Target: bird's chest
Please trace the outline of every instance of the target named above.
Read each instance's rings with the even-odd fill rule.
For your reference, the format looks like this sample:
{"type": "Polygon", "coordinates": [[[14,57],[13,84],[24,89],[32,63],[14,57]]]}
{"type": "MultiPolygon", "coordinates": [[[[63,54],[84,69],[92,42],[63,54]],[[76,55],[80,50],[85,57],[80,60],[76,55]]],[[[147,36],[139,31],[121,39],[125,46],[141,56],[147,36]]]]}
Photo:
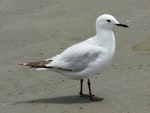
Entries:
{"type": "Polygon", "coordinates": [[[102,70],[104,69],[102,68],[104,68],[109,64],[112,59],[114,55],[113,53],[109,54],[103,54],[98,57],[95,61],[90,64],[89,65],[90,70],[91,68],[91,72],[98,73],[102,70]]]}

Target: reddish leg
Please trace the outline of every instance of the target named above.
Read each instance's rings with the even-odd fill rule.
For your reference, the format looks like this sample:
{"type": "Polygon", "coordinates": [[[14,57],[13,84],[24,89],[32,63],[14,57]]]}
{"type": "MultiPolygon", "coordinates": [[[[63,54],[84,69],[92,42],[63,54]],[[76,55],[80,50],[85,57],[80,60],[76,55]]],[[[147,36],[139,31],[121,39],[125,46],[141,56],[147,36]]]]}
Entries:
{"type": "Polygon", "coordinates": [[[80,92],[79,93],[80,95],[83,94],[83,79],[81,79],[80,82],[80,92]]]}
{"type": "Polygon", "coordinates": [[[90,98],[90,100],[95,101],[102,101],[103,99],[104,98],[99,98],[94,96],[93,94],[92,96],[91,88],[90,79],[88,79],[87,83],[89,91],[89,96],[88,94],[84,94],[83,91],[83,79],[81,79],[80,82],[80,92],[79,93],[81,97],[90,98]]]}
{"type": "Polygon", "coordinates": [[[89,92],[89,96],[90,100],[95,101],[101,101],[105,98],[101,98],[95,97],[93,94],[92,96],[91,87],[90,79],[88,79],[88,83],[87,81],[89,92]]]}
{"type": "Polygon", "coordinates": [[[89,98],[88,97],[90,96],[88,95],[83,93],[83,79],[81,79],[80,82],[80,92],[79,93],[81,97],[89,98]]]}
{"type": "Polygon", "coordinates": [[[94,96],[93,94],[92,96],[91,87],[90,79],[88,79],[87,84],[88,84],[89,94],[90,97],[94,96]]]}

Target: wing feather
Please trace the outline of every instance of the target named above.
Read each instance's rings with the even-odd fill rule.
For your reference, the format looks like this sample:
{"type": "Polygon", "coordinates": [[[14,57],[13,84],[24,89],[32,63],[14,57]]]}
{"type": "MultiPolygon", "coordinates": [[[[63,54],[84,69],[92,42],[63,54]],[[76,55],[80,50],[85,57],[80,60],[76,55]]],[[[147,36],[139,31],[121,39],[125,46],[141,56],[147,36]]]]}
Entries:
{"type": "Polygon", "coordinates": [[[80,71],[87,67],[87,66],[98,58],[101,53],[100,49],[96,47],[91,45],[92,46],[87,45],[89,46],[83,46],[83,44],[81,48],[81,46],[77,46],[69,48],[60,54],[58,55],[60,56],[53,57],[53,61],[47,64],[46,63],[46,67],[60,68],[63,69],[75,71],[80,71]]]}

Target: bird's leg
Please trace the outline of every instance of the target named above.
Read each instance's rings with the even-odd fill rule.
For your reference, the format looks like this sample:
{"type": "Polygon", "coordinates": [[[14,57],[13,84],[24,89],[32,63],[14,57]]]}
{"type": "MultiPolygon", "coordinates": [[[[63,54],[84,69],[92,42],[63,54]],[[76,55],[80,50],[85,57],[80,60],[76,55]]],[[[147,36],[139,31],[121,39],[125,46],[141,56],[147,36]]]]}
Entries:
{"type": "Polygon", "coordinates": [[[83,79],[81,79],[80,82],[80,92],[79,93],[80,95],[83,94],[83,79]]]}
{"type": "Polygon", "coordinates": [[[83,79],[81,79],[80,82],[80,93],[79,91],[80,96],[86,98],[90,98],[90,100],[95,101],[102,101],[103,99],[104,98],[100,98],[96,97],[93,95],[92,94],[91,88],[90,79],[88,79],[87,83],[89,91],[89,94],[84,94],[83,91],[83,79]]]}
{"type": "Polygon", "coordinates": [[[81,97],[89,98],[88,97],[90,96],[88,95],[83,93],[83,79],[81,79],[80,82],[80,92],[79,93],[81,97]]]}
{"type": "Polygon", "coordinates": [[[93,94],[92,96],[91,85],[90,80],[89,78],[87,82],[89,91],[89,96],[90,100],[95,101],[101,101],[105,98],[101,98],[95,97],[93,94]]]}
{"type": "Polygon", "coordinates": [[[90,97],[94,96],[93,94],[92,96],[91,87],[90,79],[88,79],[87,84],[88,84],[89,94],[90,97]]]}

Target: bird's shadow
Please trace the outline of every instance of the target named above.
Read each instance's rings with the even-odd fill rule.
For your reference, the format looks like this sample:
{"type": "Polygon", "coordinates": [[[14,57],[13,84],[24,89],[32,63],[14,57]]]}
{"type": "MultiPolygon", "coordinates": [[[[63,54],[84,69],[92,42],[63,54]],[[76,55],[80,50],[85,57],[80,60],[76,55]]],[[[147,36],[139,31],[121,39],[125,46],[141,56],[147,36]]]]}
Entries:
{"type": "Polygon", "coordinates": [[[46,103],[51,104],[49,103],[56,104],[76,104],[81,103],[79,104],[86,103],[91,103],[94,101],[90,101],[89,98],[82,98],[78,95],[74,95],[72,96],[63,96],[59,97],[47,98],[36,99],[24,101],[17,102],[13,104],[13,105],[25,103],[31,104],[32,103],[38,103],[36,104],[41,103],[46,103]]]}

